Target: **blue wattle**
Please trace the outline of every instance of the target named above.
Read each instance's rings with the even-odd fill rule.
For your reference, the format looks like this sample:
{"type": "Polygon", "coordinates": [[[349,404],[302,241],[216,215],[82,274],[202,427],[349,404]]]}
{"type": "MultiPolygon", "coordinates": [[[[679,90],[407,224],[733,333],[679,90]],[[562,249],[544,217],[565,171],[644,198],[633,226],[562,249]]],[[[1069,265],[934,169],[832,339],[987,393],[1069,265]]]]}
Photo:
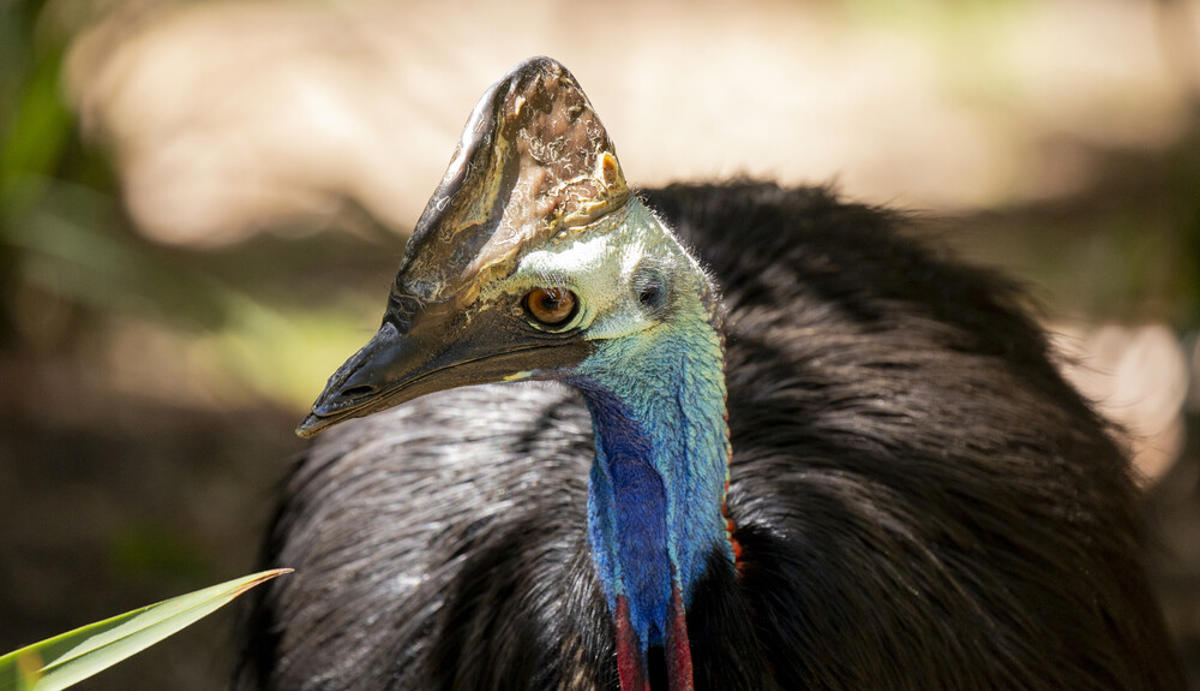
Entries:
{"type": "Polygon", "coordinates": [[[588,387],[587,397],[596,432],[597,462],[592,467],[589,500],[590,540],[605,582],[610,608],[615,611],[615,595],[624,594],[629,598],[631,618],[642,643],[661,643],[668,615],[673,569],[668,552],[667,497],[662,478],[648,460],[652,457],[653,445],[629,409],[606,390],[588,387]]]}
{"type": "Polygon", "coordinates": [[[611,611],[616,612],[616,597],[624,594],[629,604],[630,620],[642,648],[663,643],[669,624],[672,589],[678,586],[686,608],[690,604],[693,586],[703,573],[714,550],[734,560],[722,510],[728,466],[728,438],[724,415],[723,368],[719,342],[706,337],[661,340],[652,347],[615,347],[599,353],[581,365],[569,382],[583,393],[591,413],[595,434],[596,458],[591,471],[588,502],[589,536],[594,559],[611,611]]]}

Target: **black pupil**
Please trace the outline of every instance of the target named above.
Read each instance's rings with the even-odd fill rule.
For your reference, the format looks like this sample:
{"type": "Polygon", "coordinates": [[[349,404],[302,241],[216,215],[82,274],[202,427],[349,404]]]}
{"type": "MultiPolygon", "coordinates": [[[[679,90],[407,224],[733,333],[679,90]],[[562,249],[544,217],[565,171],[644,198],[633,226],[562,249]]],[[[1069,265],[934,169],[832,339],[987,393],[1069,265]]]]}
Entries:
{"type": "Polygon", "coordinates": [[[539,289],[529,294],[527,298],[527,308],[537,320],[545,324],[560,324],[573,314],[574,296],[568,291],[560,289],[539,289]]]}

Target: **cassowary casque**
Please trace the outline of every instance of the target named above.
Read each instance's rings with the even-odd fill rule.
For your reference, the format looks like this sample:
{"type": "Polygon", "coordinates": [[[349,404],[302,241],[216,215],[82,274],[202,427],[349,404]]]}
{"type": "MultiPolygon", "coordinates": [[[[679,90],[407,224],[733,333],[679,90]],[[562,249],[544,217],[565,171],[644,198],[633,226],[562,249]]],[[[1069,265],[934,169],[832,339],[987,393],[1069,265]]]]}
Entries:
{"type": "Polygon", "coordinates": [[[379,332],[335,373],[298,431],[307,436],[351,418],[378,413],[322,434],[289,479],[264,555],[268,565],[296,567],[295,577],[272,583],[254,606],[238,687],[278,689],[1177,689],[1183,685],[1143,572],[1130,468],[1107,428],[1055,371],[1045,337],[1022,309],[1019,291],[992,273],[962,266],[895,233],[904,220],[886,211],[838,202],[829,191],[743,182],[630,192],[609,137],[572,75],[551,59],[524,62],[486,93],[468,121],[457,152],[410,238],[379,332]]]}

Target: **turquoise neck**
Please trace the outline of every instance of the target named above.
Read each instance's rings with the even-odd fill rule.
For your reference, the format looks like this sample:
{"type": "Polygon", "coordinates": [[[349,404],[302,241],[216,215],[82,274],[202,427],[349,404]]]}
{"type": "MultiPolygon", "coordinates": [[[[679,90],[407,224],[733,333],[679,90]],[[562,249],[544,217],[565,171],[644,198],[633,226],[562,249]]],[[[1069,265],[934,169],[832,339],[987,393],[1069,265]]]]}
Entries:
{"type": "Polygon", "coordinates": [[[679,592],[685,608],[691,604],[692,592],[715,551],[732,563],[733,553],[723,508],[728,476],[729,448],[722,347],[718,334],[705,319],[663,324],[652,332],[604,342],[593,356],[581,363],[570,382],[584,394],[594,423],[596,457],[590,475],[588,516],[591,550],[611,611],[616,615],[622,603],[628,606],[629,621],[642,649],[663,643],[672,625],[672,595],[679,592]]]}

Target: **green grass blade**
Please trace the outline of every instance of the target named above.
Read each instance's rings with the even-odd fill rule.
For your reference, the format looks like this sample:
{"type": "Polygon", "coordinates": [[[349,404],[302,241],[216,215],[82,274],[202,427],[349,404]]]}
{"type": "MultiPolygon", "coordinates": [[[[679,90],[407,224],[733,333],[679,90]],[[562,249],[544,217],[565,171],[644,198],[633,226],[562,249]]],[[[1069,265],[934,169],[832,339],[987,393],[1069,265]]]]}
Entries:
{"type": "Polygon", "coordinates": [[[292,569],[276,569],[253,574],[170,599],[91,624],[23,648],[0,657],[0,691],[53,691],[70,686],[162,640],[220,608],[250,589],[292,569]]]}

